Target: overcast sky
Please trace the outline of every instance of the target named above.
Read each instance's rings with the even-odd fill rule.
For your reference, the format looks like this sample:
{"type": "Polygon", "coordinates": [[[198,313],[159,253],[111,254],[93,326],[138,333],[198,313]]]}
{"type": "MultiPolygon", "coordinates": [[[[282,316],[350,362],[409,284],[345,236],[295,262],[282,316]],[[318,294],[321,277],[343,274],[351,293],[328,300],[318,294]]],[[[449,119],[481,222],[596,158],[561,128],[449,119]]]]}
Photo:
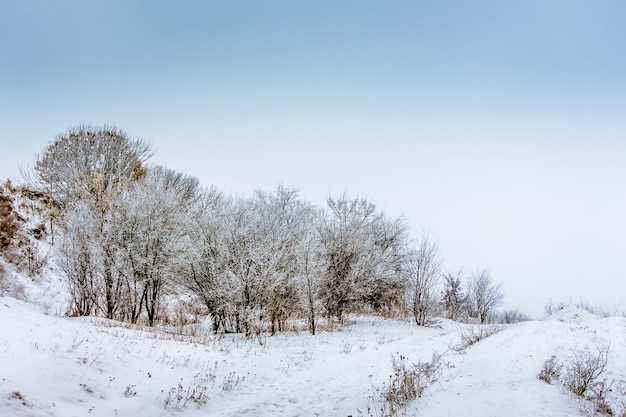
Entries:
{"type": "Polygon", "coordinates": [[[59,133],[76,124],[114,124],[152,143],[157,152],[152,161],[197,177],[205,186],[213,185],[228,193],[249,194],[256,189],[273,189],[279,182],[299,188],[304,199],[322,205],[327,195],[365,196],[392,216],[405,215],[417,236],[424,230],[438,243],[448,269],[488,268],[503,285],[507,306],[540,316],[547,301],[583,301],[626,310],[626,2],[620,1],[386,1],[264,0],[236,1],[56,1],[2,0],[0,6],[0,179],[13,178],[59,133]]]}

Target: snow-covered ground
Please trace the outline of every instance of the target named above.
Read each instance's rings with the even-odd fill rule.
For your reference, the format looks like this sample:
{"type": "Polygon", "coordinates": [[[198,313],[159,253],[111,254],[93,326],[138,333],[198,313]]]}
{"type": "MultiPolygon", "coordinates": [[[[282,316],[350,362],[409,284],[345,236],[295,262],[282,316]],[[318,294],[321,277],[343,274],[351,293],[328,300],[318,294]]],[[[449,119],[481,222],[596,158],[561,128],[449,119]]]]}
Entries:
{"type": "Polygon", "coordinates": [[[392,374],[391,358],[401,353],[410,362],[429,361],[434,352],[441,354],[442,374],[407,411],[407,415],[432,416],[582,416],[583,403],[558,384],[548,384],[536,378],[545,360],[554,355],[565,360],[574,350],[611,344],[606,376],[614,382],[612,396],[618,399],[626,376],[626,318],[600,318],[578,308],[565,308],[548,319],[511,325],[471,346],[460,350],[461,339],[471,326],[445,321],[435,328],[421,328],[409,323],[372,317],[353,317],[353,324],[341,330],[311,335],[305,332],[266,336],[258,340],[246,340],[237,334],[218,337],[207,334],[202,325],[185,328],[186,335],[169,333],[164,330],[130,328],[103,319],[63,317],[45,314],[41,307],[9,297],[0,297],[0,416],[289,416],[358,416],[360,410],[365,416],[370,399],[392,374]]]}

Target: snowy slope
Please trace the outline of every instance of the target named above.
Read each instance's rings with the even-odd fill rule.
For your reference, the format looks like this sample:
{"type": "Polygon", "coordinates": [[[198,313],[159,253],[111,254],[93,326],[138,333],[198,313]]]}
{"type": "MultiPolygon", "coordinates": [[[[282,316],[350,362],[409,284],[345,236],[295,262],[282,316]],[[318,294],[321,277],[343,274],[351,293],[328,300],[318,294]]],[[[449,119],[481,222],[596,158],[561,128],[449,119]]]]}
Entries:
{"type": "Polygon", "coordinates": [[[443,369],[440,381],[431,386],[414,404],[409,415],[432,416],[582,416],[580,402],[557,385],[550,385],[536,378],[544,361],[552,355],[567,357],[572,350],[610,342],[609,376],[617,381],[626,379],[626,322],[624,318],[603,319],[577,311],[563,311],[548,320],[513,325],[461,351],[455,349],[468,326],[446,321],[438,328],[420,328],[408,323],[369,317],[355,317],[354,324],[340,331],[321,333],[313,337],[307,333],[292,333],[262,338],[263,345],[234,335],[219,338],[203,333],[202,326],[195,327],[195,336],[169,334],[164,331],[131,329],[103,319],[47,316],[40,307],[8,297],[1,297],[0,307],[0,416],[252,416],[357,416],[360,409],[365,414],[369,396],[389,378],[392,355],[400,353],[412,361],[429,360],[434,352],[442,353],[443,369]]]}

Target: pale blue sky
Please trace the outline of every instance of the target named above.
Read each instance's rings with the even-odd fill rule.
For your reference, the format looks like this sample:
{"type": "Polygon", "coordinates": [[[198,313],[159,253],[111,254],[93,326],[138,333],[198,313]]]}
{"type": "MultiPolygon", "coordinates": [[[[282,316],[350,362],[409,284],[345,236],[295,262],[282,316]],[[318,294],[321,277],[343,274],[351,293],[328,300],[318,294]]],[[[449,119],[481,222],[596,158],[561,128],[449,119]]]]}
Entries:
{"type": "Polygon", "coordinates": [[[153,143],[157,151],[153,161],[198,177],[204,185],[214,185],[228,193],[248,193],[257,188],[270,189],[280,182],[300,188],[305,199],[321,204],[328,193],[366,196],[393,215],[405,214],[417,233],[425,230],[439,243],[449,269],[487,267],[504,286],[509,308],[520,308],[538,315],[548,300],[587,299],[591,302],[626,308],[626,36],[626,3],[622,1],[272,1],[52,1],[4,0],[0,3],[0,178],[17,177],[19,165],[28,165],[55,135],[73,125],[112,123],[153,143]]]}

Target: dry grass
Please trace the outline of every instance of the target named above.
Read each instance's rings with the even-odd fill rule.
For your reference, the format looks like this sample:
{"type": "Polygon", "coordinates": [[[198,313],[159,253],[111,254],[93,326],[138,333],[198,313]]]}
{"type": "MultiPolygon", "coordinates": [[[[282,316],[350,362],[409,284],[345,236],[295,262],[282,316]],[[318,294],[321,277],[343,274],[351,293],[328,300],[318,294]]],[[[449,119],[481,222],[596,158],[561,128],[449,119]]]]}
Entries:
{"type": "MultiPolygon", "coordinates": [[[[392,358],[392,366],[393,372],[386,384],[379,388],[373,388],[373,393],[370,397],[366,412],[369,417],[393,417],[403,415],[408,405],[423,395],[425,390],[439,379],[441,375],[441,355],[434,353],[430,362],[419,361],[411,364],[405,356],[398,354],[392,358]]],[[[359,411],[360,416],[364,414],[359,411]]]]}

